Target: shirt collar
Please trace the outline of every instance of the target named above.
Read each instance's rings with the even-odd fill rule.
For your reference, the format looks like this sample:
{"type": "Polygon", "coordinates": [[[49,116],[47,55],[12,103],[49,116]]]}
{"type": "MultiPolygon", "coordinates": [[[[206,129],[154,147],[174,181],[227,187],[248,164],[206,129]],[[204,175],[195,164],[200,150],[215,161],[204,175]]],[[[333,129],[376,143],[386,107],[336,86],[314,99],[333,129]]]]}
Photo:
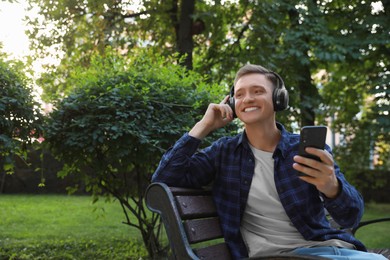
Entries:
{"type": "Polygon", "coordinates": [[[243,131],[239,136],[235,149],[236,149],[240,146],[242,145],[243,147],[248,148],[248,142],[249,144],[248,139],[246,133],[246,131],[243,131]]]}
{"type": "Polygon", "coordinates": [[[277,122],[276,124],[281,133],[281,138],[274,152],[274,157],[279,151],[284,159],[288,148],[287,145],[289,143],[290,133],[285,129],[283,125],[277,122]]]}
{"type": "MultiPolygon", "coordinates": [[[[289,134],[281,123],[277,122],[276,121],[276,125],[277,127],[281,133],[281,138],[274,152],[274,157],[279,151],[284,159],[286,152],[287,148],[287,143],[289,143],[289,134]]],[[[243,131],[239,136],[235,149],[236,149],[241,145],[243,145],[244,148],[249,149],[249,144],[247,136],[245,131],[243,131]]]]}

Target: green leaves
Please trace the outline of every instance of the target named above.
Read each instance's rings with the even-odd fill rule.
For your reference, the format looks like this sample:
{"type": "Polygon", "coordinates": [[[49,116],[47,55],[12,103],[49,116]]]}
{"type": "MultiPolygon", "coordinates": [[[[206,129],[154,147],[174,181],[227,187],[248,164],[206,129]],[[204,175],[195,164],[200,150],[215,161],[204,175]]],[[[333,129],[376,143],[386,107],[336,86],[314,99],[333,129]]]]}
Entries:
{"type": "Polygon", "coordinates": [[[175,65],[174,56],[166,61],[160,56],[145,52],[138,56],[134,55],[123,57],[110,50],[106,50],[106,56],[93,56],[90,68],[75,67],[69,81],[75,84],[68,96],[58,100],[55,105],[55,109],[49,116],[45,124],[45,142],[57,159],[64,163],[63,169],[58,174],[62,177],[72,174],[75,178],[82,179],[86,189],[94,195],[108,195],[116,197],[121,203],[126,215],[130,213],[137,217],[138,222],[134,223],[129,220],[129,225],[140,229],[145,241],[145,245],[149,245],[156,222],[147,219],[142,201],[144,190],[162,155],[202,114],[211,100],[220,100],[222,94],[215,88],[212,95],[206,92],[211,87],[203,84],[204,78],[195,72],[187,72],[182,66],[175,65]],[[129,204],[130,199],[138,202],[135,207],[129,204]]]}
{"type": "MultiPolygon", "coordinates": [[[[79,172],[86,174],[96,175],[108,185],[113,182],[106,178],[118,177],[118,173],[128,175],[135,174],[134,169],[143,169],[143,174],[151,174],[155,168],[163,152],[175,142],[177,138],[193,125],[211,100],[217,98],[206,93],[208,87],[202,82],[203,77],[193,72],[188,72],[183,68],[170,61],[166,62],[158,56],[146,52],[138,57],[124,58],[112,51],[107,51],[108,55],[103,58],[99,56],[93,58],[92,67],[82,70],[76,67],[74,73],[70,79],[71,82],[80,82],[68,96],[58,101],[45,126],[45,137],[57,158],[66,163],[71,170],[73,165],[76,169],[93,168],[93,172],[79,172]]],[[[215,89],[213,95],[220,95],[215,89]]]]}
{"type": "Polygon", "coordinates": [[[26,148],[26,144],[31,144],[34,138],[38,138],[41,132],[42,115],[39,110],[39,104],[34,100],[31,87],[27,83],[26,79],[24,78],[15,63],[0,60],[0,168],[4,168],[7,172],[13,172],[12,159],[14,155],[23,156],[26,148]]]}

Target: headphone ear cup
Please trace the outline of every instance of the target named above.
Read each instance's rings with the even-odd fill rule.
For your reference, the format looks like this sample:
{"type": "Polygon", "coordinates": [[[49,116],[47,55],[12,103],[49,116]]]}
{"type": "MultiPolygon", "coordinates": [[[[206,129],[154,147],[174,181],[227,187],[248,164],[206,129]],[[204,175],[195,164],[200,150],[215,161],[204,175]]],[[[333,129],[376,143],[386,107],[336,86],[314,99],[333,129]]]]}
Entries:
{"type": "Polygon", "coordinates": [[[236,118],[237,116],[235,110],[235,100],[233,96],[231,94],[229,98],[228,105],[229,105],[233,112],[233,118],[236,118]]]}
{"type": "Polygon", "coordinates": [[[289,98],[288,92],[284,87],[282,88],[276,88],[273,93],[273,97],[274,111],[280,111],[284,110],[288,108],[289,98]]]}
{"type": "Polygon", "coordinates": [[[277,81],[277,87],[274,89],[273,94],[273,99],[274,111],[280,111],[284,110],[288,108],[289,98],[288,92],[286,88],[285,87],[283,79],[280,76],[280,75],[275,72],[270,72],[276,77],[277,81]]]}
{"type": "Polygon", "coordinates": [[[232,86],[230,90],[229,97],[228,104],[232,110],[233,112],[233,118],[236,118],[237,116],[235,110],[235,106],[234,91],[234,86],[232,86]]]}

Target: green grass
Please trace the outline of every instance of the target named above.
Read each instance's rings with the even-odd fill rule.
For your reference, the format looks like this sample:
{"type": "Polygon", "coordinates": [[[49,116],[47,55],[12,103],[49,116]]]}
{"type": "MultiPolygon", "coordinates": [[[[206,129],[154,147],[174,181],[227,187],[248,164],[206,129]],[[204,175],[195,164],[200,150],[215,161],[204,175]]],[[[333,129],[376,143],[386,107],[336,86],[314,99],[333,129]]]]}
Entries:
{"type": "MultiPolygon", "coordinates": [[[[369,248],[390,248],[390,221],[380,223],[372,224],[363,227],[358,230],[355,235],[360,240],[369,248]]],[[[366,205],[365,212],[363,216],[363,220],[370,220],[387,217],[390,217],[390,204],[379,204],[371,203],[366,205]]]]}
{"type": "MultiPolygon", "coordinates": [[[[122,223],[125,217],[118,202],[106,202],[102,200],[92,205],[90,196],[42,195],[0,195],[0,259],[79,259],[147,259],[147,254],[138,231],[122,223]]],[[[357,238],[364,242],[369,248],[390,248],[390,222],[367,226],[357,232],[357,238]]],[[[383,217],[390,217],[390,204],[367,204],[363,219],[368,220],[383,217]]]]}
{"type": "Polygon", "coordinates": [[[87,196],[41,195],[0,195],[0,259],[135,259],[146,256],[146,252],[143,248],[138,230],[122,223],[125,217],[118,201],[110,202],[99,201],[93,205],[91,197],[87,196]]]}

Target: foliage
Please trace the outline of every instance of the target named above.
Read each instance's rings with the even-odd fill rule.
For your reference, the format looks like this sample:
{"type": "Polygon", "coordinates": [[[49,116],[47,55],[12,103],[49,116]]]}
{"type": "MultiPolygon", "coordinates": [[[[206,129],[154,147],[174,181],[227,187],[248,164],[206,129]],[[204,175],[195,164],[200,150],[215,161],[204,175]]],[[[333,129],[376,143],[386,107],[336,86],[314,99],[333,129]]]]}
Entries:
{"type": "Polygon", "coordinates": [[[88,71],[81,67],[75,69],[71,79],[77,86],[71,94],[55,104],[56,109],[51,113],[45,128],[45,139],[54,155],[65,165],[59,175],[64,176],[72,174],[84,180],[88,190],[96,194],[108,194],[117,198],[121,204],[125,213],[137,216],[137,221],[131,221],[127,216],[127,224],[139,229],[151,256],[161,250],[152,229],[157,225],[157,216],[147,217],[143,202],[144,190],[163,153],[186,131],[199,119],[210,100],[217,98],[206,91],[211,88],[203,83],[204,78],[174,63],[175,57],[169,62],[161,57],[146,52],[142,55],[124,58],[109,49],[104,57],[94,56],[88,71]],[[128,202],[134,200],[135,206],[128,202]]]}
{"type": "MultiPolygon", "coordinates": [[[[377,119],[383,125],[387,124],[385,118],[388,108],[389,91],[386,79],[388,59],[389,39],[386,30],[388,22],[389,1],[378,1],[384,7],[374,11],[371,1],[322,1],[280,0],[275,1],[223,1],[196,1],[192,19],[192,27],[185,28],[192,31],[191,41],[194,69],[202,74],[207,75],[210,81],[230,85],[237,69],[246,62],[261,64],[280,73],[284,78],[291,95],[290,117],[283,117],[291,122],[297,122],[301,125],[312,124],[332,115],[342,107],[347,109],[333,127],[339,129],[339,122],[348,124],[365,101],[367,94],[375,94],[377,99],[377,119]],[[322,81],[324,90],[320,96],[315,78],[319,72],[325,72],[328,80],[322,81]]],[[[41,17],[31,20],[30,37],[37,52],[44,57],[51,54],[54,45],[62,61],[61,65],[43,77],[42,82],[46,95],[66,93],[68,88],[73,86],[66,81],[75,63],[88,66],[91,54],[95,52],[104,53],[104,46],[108,45],[124,51],[134,51],[146,47],[164,55],[173,53],[181,47],[178,31],[182,30],[183,22],[179,17],[183,13],[191,14],[186,2],[177,0],[165,1],[140,1],[138,5],[131,1],[72,1],[30,0],[31,6],[39,5],[41,17]],[[52,24],[51,30],[42,30],[52,24]]]]}
{"type": "MultiPolygon", "coordinates": [[[[340,126],[338,133],[343,136],[344,141],[339,144],[334,151],[337,160],[350,181],[355,184],[357,188],[366,189],[370,187],[371,189],[388,185],[388,182],[384,181],[385,176],[378,178],[372,182],[370,177],[365,181],[361,182],[362,176],[362,172],[370,172],[374,169],[381,171],[385,175],[389,175],[390,163],[390,133],[386,130],[386,126],[380,123],[376,120],[378,117],[370,102],[367,102],[366,105],[359,114],[361,118],[358,120],[354,120],[349,124],[337,122],[340,126]]],[[[338,115],[343,116],[343,113],[336,113],[336,122],[338,115]]]]}
{"type": "Polygon", "coordinates": [[[350,182],[363,192],[364,197],[369,200],[373,197],[369,191],[389,187],[390,183],[388,180],[389,176],[390,162],[390,151],[389,134],[383,134],[381,128],[372,124],[370,118],[365,118],[365,120],[358,121],[357,126],[349,128],[343,130],[344,133],[349,135],[344,142],[334,149],[334,153],[337,161],[350,182]],[[372,170],[376,168],[376,172],[372,170]],[[381,174],[373,174],[377,172],[381,174]]]}
{"type": "Polygon", "coordinates": [[[0,58],[0,169],[4,168],[8,172],[12,172],[13,168],[13,155],[24,156],[26,151],[27,145],[32,143],[34,139],[39,136],[41,130],[42,116],[39,109],[39,104],[34,100],[33,91],[31,85],[21,73],[21,64],[10,61],[7,62],[0,58]]]}
{"type": "MultiPolygon", "coordinates": [[[[178,51],[182,54],[192,55],[191,52],[182,51],[174,43],[173,47],[161,48],[166,43],[173,43],[180,37],[173,33],[178,33],[180,14],[182,5],[187,6],[190,1],[180,4],[177,0],[165,2],[157,1],[137,1],[129,0],[123,1],[113,0],[109,1],[103,0],[88,1],[78,0],[72,1],[54,0],[29,0],[30,9],[39,10],[39,15],[35,17],[26,17],[30,25],[28,32],[31,42],[32,49],[37,50],[34,59],[42,59],[49,57],[61,60],[60,65],[46,64],[46,70],[41,79],[40,84],[45,89],[44,98],[48,99],[68,92],[68,88],[73,86],[66,81],[74,66],[82,65],[89,66],[91,57],[96,54],[104,55],[106,46],[111,46],[123,52],[130,50],[134,53],[136,49],[145,47],[152,48],[157,47],[153,50],[159,50],[169,49],[161,53],[171,55],[178,51]],[[153,30],[147,29],[151,24],[158,25],[153,30]]],[[[191,22],[186,26],[191,28],[191,22]]],[[[184,17],[190,21],[190,17],[184,17]]],[[[189,32],[189,28],[183,32],[189,32]]],[[[184,37],[190,40],[191,37],[184,37]]]]}
{"type": "Polygon", "coordinates": [[[318,118],[324,122],[326,118],[331,119],[330,123],[333,131],[339,133],[344,136],[344,140],[335,151],[342,168],[350,177],[351,182],[358,177],[358,173],[372,168],[390,170],[389,160],[390,124],[388,117],[390,110],[390,98],[388,74],[388,68],[384,65],[389,63],[389,54],[390,40],[386,35],[388,30],[385,24],[389,22],[390,2],[386,1],[376,2],[384,5],[382,9],[373,10],[371,2],[364,2],[350,1],[346,7],[338,1],[333,1],[327,11],[331,12],[328,21],[335,30],[339,31],[338,43],[338,49],[343,50],[340,62],[333,62],[324,64],[327,72],[322,74],[317,82],[322,86],[320,93],[324,100],[323,105],[324,112],[318,118]],[[338,18],[332,21],[332,17],[338,18]]]}
{"type": "MultiPolygon", "coordinates": [[[[193,55],[193,70],[206,77],[205,81],[214,82],[218,92],[221,85],[230,86],[236,70],[247,62],[264,65],[282,75],[290,94],[290,108],[287,112],[278,114],[280,120],[291,129],[310,124],[328,124],[333,131],[341,133],[345,138],[336,155],[346,172],[354,172],[357,167],[367,167],[374,143],[381,161],[389,162],[389,73],[388,69],[390,44],[388,33],[390,1],[304,1],[300,0],[250,1],[190,1],[171,0],[167,1],[139,1],[137,6],[134,1],[103,1],[28,0],[33,8],[39,6],[41,17],[35,19],[29,18],[31,28],[29,35],[38,57],[46,57],[53,53],[62,60],[59,66],[47,70],[40,81],[47,99],[62,97],[72,93],[68,100],[75,109],[85,109],[75,104],[79,94],[81,99],[87,96],[75,92],[75,88],[97,82],[101,85],[101,91],[85,90],[108,103],[116,103],[107,97],[117,93],[109,88],[108,72],[113,83],[121,82],[128,76],[105,67],[97,69],[92,58],[97,52],[104,58],[106,45],[122,52],[138,56],[145,49],[167,56],[181,49],[182,37],[187,36],[187,53],[193,55]],[[192,26],[185,26],[180,18],[192,18],[192,26]],[[95,67],[95,73],[90,68],[84,76],[81,67],[85,70],[90,67],[95,67]],[[101,74],[107,75],[107,79],[101,80],[101,74]],[[185,10],[188,2],[195,3],[185,10]],[[193,27],[203,23],[203,28],[193,27]],[[183,35],[177,32],[187,30],[183,35]],[[181,17],[186,12],[188,17],[181,17]],[[377,3],[378,9],[373,8],[377,3]]],[[[131,129],[140,142],[151,148],[150,160],[169,145],[168,139],[184,129],[175,124],[182,117],[165,114],[161,124],[172,129],[163,128],[162,132],[138,131],[131,129]],[[157,135],[169,134],[169,138],[157,140],[157,135]]],[[[83,133],[68,139],[75,143],[88,140],[92,144],[101,144],[111,136],[117,141],[130,132],[111,122],[114,128],[107,124],[88,139],[83,133]]],[[[122,148],[101,145],[105,154],[122,148]]],[[[155,117],[155,111],[151,110],[149,114],[138,113],[146,118],[142,122],[155,117]]],[[[150,100],[140,102],[146,106],[155,106],[159,103],[150,100]]],[[[74,122],[84,126],[92,122],[76,118],[74,122]]],[[[188,103],[183,107],[171,106],[172,110],[185,111],[188,103]]],[[[140,88],[140,95],[154,93],[140,88]]],[[[197,96],[190,97],[195,103],[203,97],[197,96]]],[[[136,116],[123,112],[124,117],[131,118],[136,116]]],[[[114,99],[126,92],[120,89],[114,99]]],[[[375,167],[389,167],[387,162],[375,167]]],[[[167,103],[173,104],[168,92],[167,103]]],[[[164,109],[165,104],[160,104],[156,109],[164,109]]],[[[177,89],[179,97],[183,97],[181,89],[177,89]]],[[[188,121],[182,125],[190,126],[193,121],[188,121]]],[[[85,147],[79,147],[80,151],[88,152],[85,147]]],[[[79,116],[77,110],[69,114],[79,116]]],[[[96,105],[95,112],[103,109],[96,105]]],[[[115,169],[120,166],[106,164],[115,169]]],[[[169,63],[176,59],[166,58],[169,63]]],[[[110,114],[113,119],[120,115],[110,114]]],[[[193,119],[198,110],[194,109],[193,119]]],[[[141,84],[135,80],[133,84],[141,84]]]]}
{"type": "Polygon", "coordinates": [[[388,189],[390,186],[390,173],[383,170],[364,170],[366,171],[354,172],[355,175],[352,182],[355,186],[361,193],[363,197],[366,202],[377,202],[381,203],[385,202],[389,202],[388,193],[388,189]]]}

